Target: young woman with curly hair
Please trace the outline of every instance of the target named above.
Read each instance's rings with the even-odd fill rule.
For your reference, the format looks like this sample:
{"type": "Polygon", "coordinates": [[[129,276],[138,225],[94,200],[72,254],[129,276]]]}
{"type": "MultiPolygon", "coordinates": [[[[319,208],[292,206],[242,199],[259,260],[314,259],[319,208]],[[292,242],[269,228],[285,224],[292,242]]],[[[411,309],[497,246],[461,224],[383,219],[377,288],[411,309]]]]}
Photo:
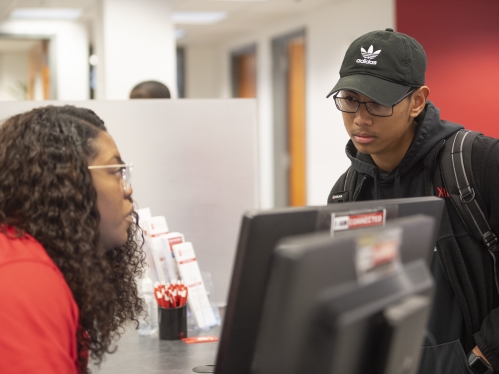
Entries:
{"type": "Polygon", "coordinates": [[[49,106],[11,117],[0,128],[0,327],[0,373],[86,373],[89,353],[99,364],[105,353],[111,353],[111,342],[120,335],[126,322],[132,320],[143,310],[137,293],[136,280],[143,268],[142,236],[133,206],[129,169],[124,163],[112,138],[107,132],[102,120],[90,110],[69,106],[59,107],[49,106]]]}

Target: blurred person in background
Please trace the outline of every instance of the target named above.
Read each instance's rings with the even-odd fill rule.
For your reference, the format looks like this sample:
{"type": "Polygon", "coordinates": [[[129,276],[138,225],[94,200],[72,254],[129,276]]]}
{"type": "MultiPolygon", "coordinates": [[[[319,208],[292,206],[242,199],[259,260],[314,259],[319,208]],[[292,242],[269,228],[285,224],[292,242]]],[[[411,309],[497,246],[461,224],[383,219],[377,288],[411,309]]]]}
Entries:
{"type": "Polygon", "coordinates": [[[136,85],[132,90],[130,94],[130,99],[170,99],[171,95],[169,90],[167,86],[157,81],[146,81],[136,85]]]}
{"type": "Polygon", "coordinates": [[[126,322],[133,320],[143,311],[142,303],[137,293],[136,280],[143,268],[144,255],[141,249],[142,234],[137,224],[137,215],[133,208],[130,168],[122,161],[119,151],[101,119],[93,111],[69,106],[59,107],[47,106],[9,118],[0,128],[0,323],[2,330],[0,337],[0,373],[87,373],[89,355],[99,365],[105,354],[113,352],[110,344],[120,335],[126,322]]]}

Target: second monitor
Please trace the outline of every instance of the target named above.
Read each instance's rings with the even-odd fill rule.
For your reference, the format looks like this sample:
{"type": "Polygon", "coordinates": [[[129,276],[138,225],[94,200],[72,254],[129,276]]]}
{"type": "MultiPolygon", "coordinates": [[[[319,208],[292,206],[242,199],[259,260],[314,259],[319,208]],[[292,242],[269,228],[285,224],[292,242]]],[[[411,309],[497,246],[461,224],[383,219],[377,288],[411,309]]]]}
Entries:
{"type": "Polygon", "coordinates": [[[284,239],[277,247],[270,277],[253,370],[259,374],[287,373],[342,374],[370,373],[375,374],[415,374],[418,370],[423,341],[432,300],[433,280],[425,259],[428,253],[434,252],[432,238],[436,230],[434,219],[426,216],[416,216],[393,220],[385,226],[347,232],[343,235],[331,238],[328,234],[311,234],[284,239]]]}

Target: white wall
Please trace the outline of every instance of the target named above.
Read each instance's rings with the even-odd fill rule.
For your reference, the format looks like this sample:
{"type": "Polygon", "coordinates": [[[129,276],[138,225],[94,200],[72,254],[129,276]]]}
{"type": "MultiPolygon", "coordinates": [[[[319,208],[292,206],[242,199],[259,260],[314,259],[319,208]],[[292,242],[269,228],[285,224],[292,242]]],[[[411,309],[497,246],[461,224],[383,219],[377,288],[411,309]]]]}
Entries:
{"type": "MultiPolygon", "coordinates": [[[[104,74],[105,94],[105,99],[126,99],[134,85],[146,80],[157,80],[167,85],[173,97],[177,97],[176,76],[176,53],[173,23],[171,21],[172,6],[170,0],[100,0],[102,15],[102,32],[98,25],[97,33],[103,35],[103,46],[97,49],[104,55],[97,74],[104,74]]],[[[102,83],[98,79],[98,84],[102,83]]]]}
{"type": "Polygon", "coordinates": [[[77,22],[55,21],[7,21],[0,24],[0,33],[15,36],[21,36],[31,38],[51,38],[53,52],[50,57],[55,61],[50,61],[51,71],[52,84],[55,82],[56,99],[63,100],[86,100],[89,96],[89,84],[88,51],[89,45],[87,27],[82,23],[77,22]]]}
{"type": "Polygon", "coordinates": [[[21,100],[25,99],[25,93],[22,87],[27,85],[28,69],[28,52],[8,52],[0,54],[0,100],[4,101],[21,100]]]}
{"type": "Polygon", "coordinates": [[[134,164],[133,177],[133,197],[139,208],[150,207],[154,216],[165,216],[170,230],[184,233],[186,241],[193,243],[201,270],[212,274],[215,296],[214,301],[219,304],[226,303],[243,212],[255,209],[258,201],[256,159],[256,104],[254,99],[234,100],[156,100],[101,101],[95,100],[83,102],[43,102],[25,101],[0,103],[0,120],[39,106],[69,104],[94,110],[105,122],[109,132],[116,142],[123,159],[134,164]]]}
{"type": "Polygon", "coordinates": [[[186,98],[213,98],[222,97],[222,91],[223,87],[222,82],[223,72],[218,68],[220,64],[224,59],[224,52],[219,45],[190,45],[185,51],[185,68],[187,73],[185,82],[186,94],[186,98]]]}
{"type": "Polygon", "coordinates": [[[90,13],[92,20],[90,24],[90,38],[93,48],[93,53],[98,56],[98,63],[94,68],[95,79],[94,98],[98,100],[102,100],[106,99],[105,74],[105,54],[104,41],[103,6],[102,0],[98,0],[93,8],[93,12],[90,13]]]}
{"type": "MultiPolygon", "coordinates": [[[[222,58],[218,71],[211,73],[215,76],[222,76],[222,90],[218,97],[230,97],[231,92],[230,69],[230,52],[251,44],[257,44],[257,93],[259,110],[260,178],[260,204],[262,208],[273,207],[273,135],[271,43],[273,39],[300,29],[306,29],[306,71],[307,83],[306,87],[307,135],[307,204],[312,205],[325,205],[329,191],[338,177],[345,171],[349,164],[344,149],[348,137],[344,129],[340,113],[336,109],[332,100],[325,97],[339,77],[339,70],[345,50],[353,40],[364,33],[377,29],[393,28],[395,23],[395,5],[393,0],[351,0],[336,2],[302,15],[298,18],[275,23],[266,27],[259,27],[255,31],[226,42],[218,47],[222,58]]],[[[199,73],[190,69],[201,69],[199,65],[187,65],[186,79],[199,73]]],[[[211,62],[204,61],[205,66],[211,66],[216,59],[211,62]]]]}

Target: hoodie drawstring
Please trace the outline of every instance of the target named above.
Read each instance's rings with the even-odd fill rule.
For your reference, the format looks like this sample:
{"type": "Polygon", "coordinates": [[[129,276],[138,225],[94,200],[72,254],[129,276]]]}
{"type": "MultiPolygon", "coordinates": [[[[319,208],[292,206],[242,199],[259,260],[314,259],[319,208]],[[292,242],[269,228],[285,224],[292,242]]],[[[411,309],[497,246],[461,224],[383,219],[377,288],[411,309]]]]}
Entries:
{"type": "Polygon", "coordinates": [[[398,169],[396,172],[394,184],[394,198],[400,198],[400,175],[398,169]]]}
{"type": "Polygon", "coordinates": [[[378,198],[378,186],[377,188],[378,182],[377,174],[377,169],[374,169],[373,178],[374,176],[374,197],[376,201],[378,198]]]}

